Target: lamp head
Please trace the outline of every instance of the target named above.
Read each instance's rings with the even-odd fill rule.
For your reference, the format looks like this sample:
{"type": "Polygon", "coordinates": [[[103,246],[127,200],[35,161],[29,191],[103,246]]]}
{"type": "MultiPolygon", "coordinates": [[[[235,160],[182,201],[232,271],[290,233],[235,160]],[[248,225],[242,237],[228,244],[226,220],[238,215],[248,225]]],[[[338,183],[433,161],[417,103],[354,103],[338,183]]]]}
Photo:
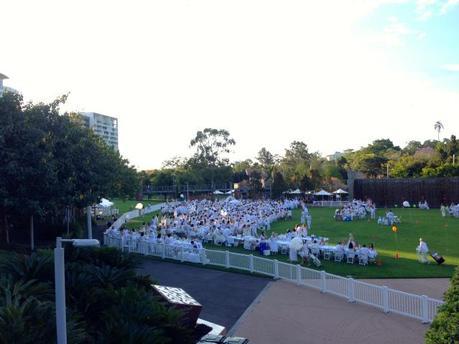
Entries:
{"type": "Polygon", "coordinates": [[[73,246],[78,247],[100,247],[100,243],[99,240],[95,239],[74,239],[73,242],[73,246]]]}

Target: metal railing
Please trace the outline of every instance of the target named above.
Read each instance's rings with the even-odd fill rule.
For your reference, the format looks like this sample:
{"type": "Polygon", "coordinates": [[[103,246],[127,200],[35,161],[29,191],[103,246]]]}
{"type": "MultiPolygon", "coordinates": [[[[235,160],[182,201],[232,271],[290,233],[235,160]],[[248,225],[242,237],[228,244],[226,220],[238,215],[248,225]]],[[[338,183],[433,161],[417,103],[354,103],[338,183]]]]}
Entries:
{"type": "Polygon", "coordinates": [[[375,285],[344,277],[304,267],[298,264],[292,264],[250,255],[221,250],[196,249],[189,246],[168,245],[161,243],[152,243],[142,240],[130,240],[104,235],[104,245],[116,247],[124,251],[137,253],[175,260],[212,265],[243,270],[293,282],[297,284],[317,289],[324,293],[329,293],[346,299],[350,302],[357,302],[378,308],[387,313],[391,312],[420,320],[424,323],[430,323],[436,315],[438,307],[444,303],[440,300],[432,299],[427,296],[408,293],[382,286],[375,285]]]}

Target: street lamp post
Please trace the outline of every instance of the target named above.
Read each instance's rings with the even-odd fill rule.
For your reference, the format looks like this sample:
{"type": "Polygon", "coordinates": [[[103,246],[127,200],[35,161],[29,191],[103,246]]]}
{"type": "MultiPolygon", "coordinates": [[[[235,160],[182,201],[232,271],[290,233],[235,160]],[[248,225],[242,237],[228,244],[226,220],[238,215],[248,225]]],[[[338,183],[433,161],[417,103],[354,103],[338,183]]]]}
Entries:
{"type": "Polygon", "coordinates": [[[54,250],[55,282],[55,297],[56,319],[57,343],[60,344],[67,344],[66,314],[65,284],[65,272],[64,249],[62,245],[63,242],[70,242],[77,247],[97,247],[101,245],[97,239],[63,239],[60,237],[56,237],[56,247],[54,250]]]}

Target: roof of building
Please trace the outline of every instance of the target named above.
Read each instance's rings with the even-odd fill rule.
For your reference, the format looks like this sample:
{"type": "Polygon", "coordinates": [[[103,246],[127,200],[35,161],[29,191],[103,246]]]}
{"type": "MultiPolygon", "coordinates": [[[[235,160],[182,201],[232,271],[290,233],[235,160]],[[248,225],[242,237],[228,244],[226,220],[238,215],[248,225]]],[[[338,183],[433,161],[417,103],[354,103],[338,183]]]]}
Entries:
{"type": "Polygon", "coordinates": [[[0,79],[2,80],[7,79],[9,78],[5,75],[1,73],[0,74],[0,79]]]}

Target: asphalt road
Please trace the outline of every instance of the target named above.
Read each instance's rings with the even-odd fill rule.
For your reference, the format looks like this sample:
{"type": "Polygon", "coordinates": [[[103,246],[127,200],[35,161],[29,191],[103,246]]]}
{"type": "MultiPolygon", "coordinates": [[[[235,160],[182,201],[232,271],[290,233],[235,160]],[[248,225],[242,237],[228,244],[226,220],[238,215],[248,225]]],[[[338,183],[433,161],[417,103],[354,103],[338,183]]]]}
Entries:
{"type": "Polygon", "coordinates": [[[271,281],[271,279],[236,273],[215,270],[154,260],[146,258],[140,270],[141,274],[150,274],[155,281],[162,285],[182,288],[200,303],[203,307],[200,318],[224,326],[228,330],[232,327],[239,318],[263,289],[271,281]]]}

